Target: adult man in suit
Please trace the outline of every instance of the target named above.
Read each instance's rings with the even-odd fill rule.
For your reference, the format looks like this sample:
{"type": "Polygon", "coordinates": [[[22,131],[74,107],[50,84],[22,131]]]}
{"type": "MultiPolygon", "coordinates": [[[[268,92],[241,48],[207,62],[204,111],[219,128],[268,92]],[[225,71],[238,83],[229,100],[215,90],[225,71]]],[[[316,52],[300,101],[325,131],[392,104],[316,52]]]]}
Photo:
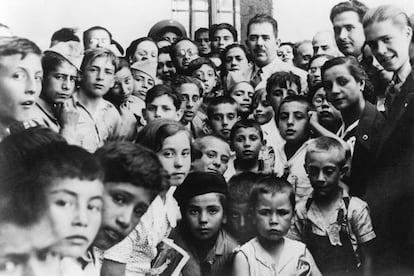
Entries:
{"type": "Polygon", "coordinates": [[[385,69],[393,73],[393,82],[387,90],[386,100],[386,124],[380,138],[380,142],[378,147],[374,175],[367,185],[366,198],[372,212],[372,218],[377,237],[375,254],[377,258],[377,266],[382,273],[401,274],[412,274],[414,270],[414,265],[412,261],[414,254],[414,119],[414,75],[409,60],[409,46],[412,35],[412,30],[407,15],[402,11],[394,6],[384,5],[368,11],[363,20],[363,26],[367,42],[376,58],[385,69]]]}

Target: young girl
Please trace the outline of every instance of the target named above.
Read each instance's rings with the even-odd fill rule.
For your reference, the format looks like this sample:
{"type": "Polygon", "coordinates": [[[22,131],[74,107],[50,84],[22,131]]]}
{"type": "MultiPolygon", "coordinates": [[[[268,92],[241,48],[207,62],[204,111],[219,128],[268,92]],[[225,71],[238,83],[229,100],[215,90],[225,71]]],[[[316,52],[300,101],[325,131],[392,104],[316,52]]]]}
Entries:
{"type": "Polygon", "coordinates": [[[290,228],[295,206],[295,195],[291,185],[287,181],[269,176],[259,180],[252,189],[249,198],[249,206],[253,214],[253,218],[257,233],[257,237],[244,244],[239,250],[235,257],[233,267],[233,276],[286,275],[321,275],[317,267],[311,254],[303,243],[284,237],[290,228]]]}
{"type": "Polygon", "coordinates": [[[157,255],[157,246],[164,238],[168,236],[172,228],[176,226],[177,221],[180,217],[180,212],[176,201],[173,196],[176,187],[183,182],[190,170],[191,160],[191,139],[188,131],[180,122],[164,119],[152,121],[143,128],[138,135],[137,141],[141,144],[156,152],[168,176],[170,187],[166,194],[157,196],[152,203],[136,228],[125,240],[108,250],[104,253],[103,276],[114,275],[144,275],[151,272],[151,262],[157,255]]]}
{"type": "Polygon", "coordinates": [[[322,67],[322,80],[328,98],[335,108],[341,112],[343,123],[337,134],[341,138],[348,143],[351,148],[352,155],[351,166],[351,179],[347,182],[353,195],[361,196],[365,190],[365,185],[374,160],[373,159],[379,140],[379,135],[384,125],[384,118],[374,105],[365,100],[363,92],[367,81],[367,75],[354,57],[337,57],[326,62],[322,67]]]}

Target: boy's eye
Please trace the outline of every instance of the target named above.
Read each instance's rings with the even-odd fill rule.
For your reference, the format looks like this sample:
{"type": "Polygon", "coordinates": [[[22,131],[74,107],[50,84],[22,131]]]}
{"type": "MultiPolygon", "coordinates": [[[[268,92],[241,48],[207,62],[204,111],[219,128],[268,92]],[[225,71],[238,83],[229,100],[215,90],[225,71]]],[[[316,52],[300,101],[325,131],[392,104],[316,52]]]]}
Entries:
{"type": "Polygon", "coordinates": [[[271,96],[276,97],[282,97],[283,95],[283,91],[281,90],[275,90],[271,92],[271,96]]]}
{"type": "Polygon", "coordinates": [[[230,114],[228,116],[227,114],[227,118],[230,120],[232,120],[237,116],[234,114],[230,114]]]}
{"type": "Polygon", "coordinates": [[[171,110],[171,108],[167,106],[163,106],[162,108],[164,112],[172,111],[171,110]]]}
{"type": "Polygon", "coordinates": [[[88,204],[88,209],[93,211],[96,212],[101,212],[102,208],[102,201],[97,199],[92,201],[88,204]]]}
{"type": "Polygon", "coordinates": [[[23,72],[17,72],[12,75],[13,79],[21,81],[21,80],[25,80],[27,78],[27,74],[23,72]]]}
{"type": "Polygon", "coordinates": [[[137,217],[142,217],[144,215],[148,208],[147,209],[147,205],[146,207],[138,207],[134,209],[134,215],[137,217]]]}
{"type": "Polygon", "coordinates": [[[166,158],[172,158],[174,155],[174,151],[170,150],[166,150],[162,152],[162,156],[166,158]]]}
{"type": "Polygon", "coordinates": [[[119,194],[116,194],[112,196],[114,202],[119,205],[124,205],[126,203],[126,199],[123,195],[119,194]]]}
{"type": "Polygon", "coordinates": [[[242,136],[236,136],[235,139],[235,141],[240,143],[244,141],[246,139],[242,136]]]}
{"type": "Polygon", "coordinates": [[[208,210],[209,214],[214,215],[218,213],[220,211],[218,209],[214,208],[215,209],[210,209],[208,210]]]}
{"type": "Polygon", "coordinates": [[[270,210],[265,209],[261,209],[257,211],[258,214],[262,216],[268,216],[270,214],[270,210]]]}
{"type": "Polygon", "coordinates": [[[199,213],[199,211],[200,210],[191,208],[188,210],[189,214],[195,216],[193,215],[198,215],[199,213]]]}

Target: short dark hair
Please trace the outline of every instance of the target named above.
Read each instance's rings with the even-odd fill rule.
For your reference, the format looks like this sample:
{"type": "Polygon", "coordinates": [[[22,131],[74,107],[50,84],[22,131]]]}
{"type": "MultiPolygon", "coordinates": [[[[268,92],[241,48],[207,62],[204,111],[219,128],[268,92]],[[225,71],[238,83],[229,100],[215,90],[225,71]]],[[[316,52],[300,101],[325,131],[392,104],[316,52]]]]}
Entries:
{"type": "Polygon", "coordinates": [[[256,121],[252,119],[243,119],[239,121],[235,123],[235,124],[232,128],[230,134],[230,142],[232,143],[237,131],[242,128],[254,128],[258,131],[261,141],[263,142],[264,139],[263,132],[259,123],[256,121]]]}
{"type": "Polygon", "coordinates": [[[201,34],[206,32],[209,33],[209,29],[207,28],[202,27],[198,29],[197,29],[194,34],[194,39],[196,40],[198,36],[202,35],[201,34]]]}
{"type": "Polygon", "coordinates": [[[336,57],[325,62],[321,69],[321,75],[323,83],[324,81],[324,73],[329,69],[335,66],[340,65],[346,65],[350,73],[355,79],[357,81],[367,81],[368,77],[365,71],[354,56],[344,56],[342,57],[336,57]]]}
{"type": "Polygon", "coordinates": [[[61,55],[55,52],[51,51],[45,51],[42,58],[42,65],[43,73],[44,77],[49,75],[51,72],[56,71],[57,68],[63,64],[67,63],[77,69],[77,68],[64,57],[61,55]]]}
{"type": "Polygon", "coordinates": [[[317,152],[322,151],[329,152],[330,154],[334,154],[335,149],[339,154],[339,161],[338,165],[341,167],[345,165],[347,160],[347,151],[345,147],[336,139],[331,137],[326,136],[322,136],[311,140],[306,150],[305,160],[305,164],[309,163],[308,162],[309,154],[313,152],[317,152]]]}
{"type": "Polygon", "coordinates": [[[280,113],[283,105],[287,103],[294,102],[298,102],[306,105],[307,109],[307,111],[308,113],[311,109],[311,105],[306,97],[302,95],[289,95],[281,101],[278,112],[277,117],[278,118],[280,117],[280,113]]]}
{"type": "Polygon", "coordinates": [[[177,75],[173,80],[173,86],[176,90],[178,94],[179,92],[180,87],[184,84],[192,84],[196,85],[199,91],[200,98],[201,96],[202,98],[204,91],[204,87],[202,82],[198,79],[194,77],[181,75],[177,75]]]}
{"type": "Polygon", "coordinates": [[[340,14],[344,12],[351,11],[357,13],[359,17],[359,21],[362,23],[363,18],[365,14],[368,10],[367,6],[361,2],[357,0],[350,0],[342,2],[341,2],[335,5],[331,10],[330,15],[330,19],[332,23],[334,19],[338,14],[340,14]]]}
{"type": "Polygon", "coordinates": [[[68,28],[64,27],[54,32],[51,38],[51,41],[57,41],[62,42],[73,41],[80,42],[80,41],[79,37],[75,34],[76,32],[77,31],[73,28],[68,28]]]}
{"type": "Polygon", "coordinates": [[[155,98],[165,95],[166,95],[171,98],[176,109],[178,110],[181,108],[181,104],[182,102],[178,94],[174,89],[169,86],[162,84],[158,84],[148,90],[145,98],[145,102],[146,106],[153,102],[155,98]]]}
{"type": "Polygon", "coordinates": [[[250,62],[253,60],[251,55],[249,51],[247,50],[246,46],[241,44],[234,43],[227,46],[226,47],[220,55],[221,63],[222,61],[221,68],[221,72],[225,72],[225,66],[226,56],[231,49],[235,48],[239,48],[245,53],[246,59],[250,62]]]}
{"type": "Polygon", "coordinates": [[[256,182],[264,176],[258,173],[250,172],[243,172],[238,174],[233,175],[228,181],[228,185],[229,185],[228,189],[229,193],[228,196],[228,200],[229,204],[236,203],[242,204],[244,203],[248,203],[251,190],[256,182]]]}
{"type": "Polygon", "coordinates": [[[269,96],[275,86],[278,86],[282,88],[287,88],[287,83],[292,83],[296,85],[298,89],[298,93],[300,93],[301,89],[301,82],[300,77],[293,73],[289,71],[290,72],[283,71],[279,71],[274,73],[269,77],[267,81],[266,88],[267,96],[269,96]]]}
{"type": "Polygon", "coordinates": [[[217,106],[221,104],[228,104],[235,105],[237,110],[237,102],[232,98],[228,96],[220,96],[211,99],[207,107],[207,116],[209,120],[211,120],[213,115],[214,110],[216,107],[217,106]]]}
{"type": "Polygon", "coordinates": [[[25,38],[17,37],[4,37],[0,39],[0,57],[5,56],[18,55],[18,54],[22,55],[22,59],[26,57],[27,54],[34,54],[39,56],[39,58],[42,54],[42,53],[39,47],[33,42],[25,38]]]}
{"type": "Polygon", "coordinates": [[[115,141],[106,144],[95,152],[94,155],[99,159],[104,171],[104,183],[105,185],[110,182],[126,182],[138,187],[142,187],[151,191],[154,196],[167,188],[166,175],[157,155],[151,150],[141,145],[125,141],[115,141]]]}
{"type": "Polygon", "coordinates": [[[180,37],[182,38],[178,38],[171,46],[171,50],[170,55],[173,62],[175,63],[177,62],[176,55],[176,48],[179,43],[183,41],[188,41],[194,45],[197,49],[198,52],[198,44],[193,40],[189,38],[185,37],[180,37]]]}
{"type": "Polygon", "coordinates": [[[270,176],[265,176],[259,179],[256,183],[251,190],[249,200],[249,207],[251,210],[255,210],[260,194],[271,194],[272,196],[278,193],[288,193],[289,200],[293,211],[295,210],[295,203],[296,203],[294,190],[291,184],[287,180],[272,175],[270,176]]]}
{"type": "Polygon", "coordinates": [[[276,20],[270,15],[266,14],[256,14],[255,16],[248,21],[247,28],[247,35],[248,37],[250,31],[250,27],[253,23],[254,24],[268,23],[272,25],[274,34],[277,39],[278,35],[278,24],[276,20]]]}
{"type": "Polygon", "coordinates": [[[235,42],[238,40],[238,36],[237,31],[231,24],[225,23],[221,23],[219,24],[215,24],[210,27],[209,34],[209,38],[211,42],[214,38],[215,33],[220,30],[222,30],[224,29],[229,31],[232,35],[233,39],[235,42]]]}

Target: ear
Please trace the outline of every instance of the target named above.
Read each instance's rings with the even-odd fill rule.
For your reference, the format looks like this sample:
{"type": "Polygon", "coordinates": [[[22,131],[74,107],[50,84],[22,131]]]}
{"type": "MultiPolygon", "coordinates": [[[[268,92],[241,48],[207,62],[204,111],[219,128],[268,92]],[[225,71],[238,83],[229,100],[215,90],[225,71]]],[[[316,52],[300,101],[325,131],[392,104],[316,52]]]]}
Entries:
{"type": "Polygon", "coordinates": [[[361,92],[363,92],[366,84],[366,81],[365,80],[362,80],[358,83],[360,84],[360,88],[361,92]]]}
{"type": "Polygon", "coordinates": [[[409,38],[410,44],[411,42],[411,41],[413,33],[412,27],[406,26],[406,31],[407,37],[409,38]]]}
{"type": "Polygon", "coordinates": [[[180,121],[182,118],[184,111],[184,110],[180,108],[180,110],[179,108],[176,112],[176,115],[177,121],[180,121]]]}
{"type": "Polygon", "coordinates": [[[349,166],[348,161],[340,170],[340,179],[343,179],[347,174],[349,170],[349,166]]]}
{"type": "Polygon", "coordinates": [[[279,48],[281,41],[278,37],[276,40],[276,46],[279,48]]]}
{"type": "Polygon", "coordinates": [[[142,111],[142,115],[146,122],[148,122],[146,110],[146,108],[143,108],[142,111]]]}

